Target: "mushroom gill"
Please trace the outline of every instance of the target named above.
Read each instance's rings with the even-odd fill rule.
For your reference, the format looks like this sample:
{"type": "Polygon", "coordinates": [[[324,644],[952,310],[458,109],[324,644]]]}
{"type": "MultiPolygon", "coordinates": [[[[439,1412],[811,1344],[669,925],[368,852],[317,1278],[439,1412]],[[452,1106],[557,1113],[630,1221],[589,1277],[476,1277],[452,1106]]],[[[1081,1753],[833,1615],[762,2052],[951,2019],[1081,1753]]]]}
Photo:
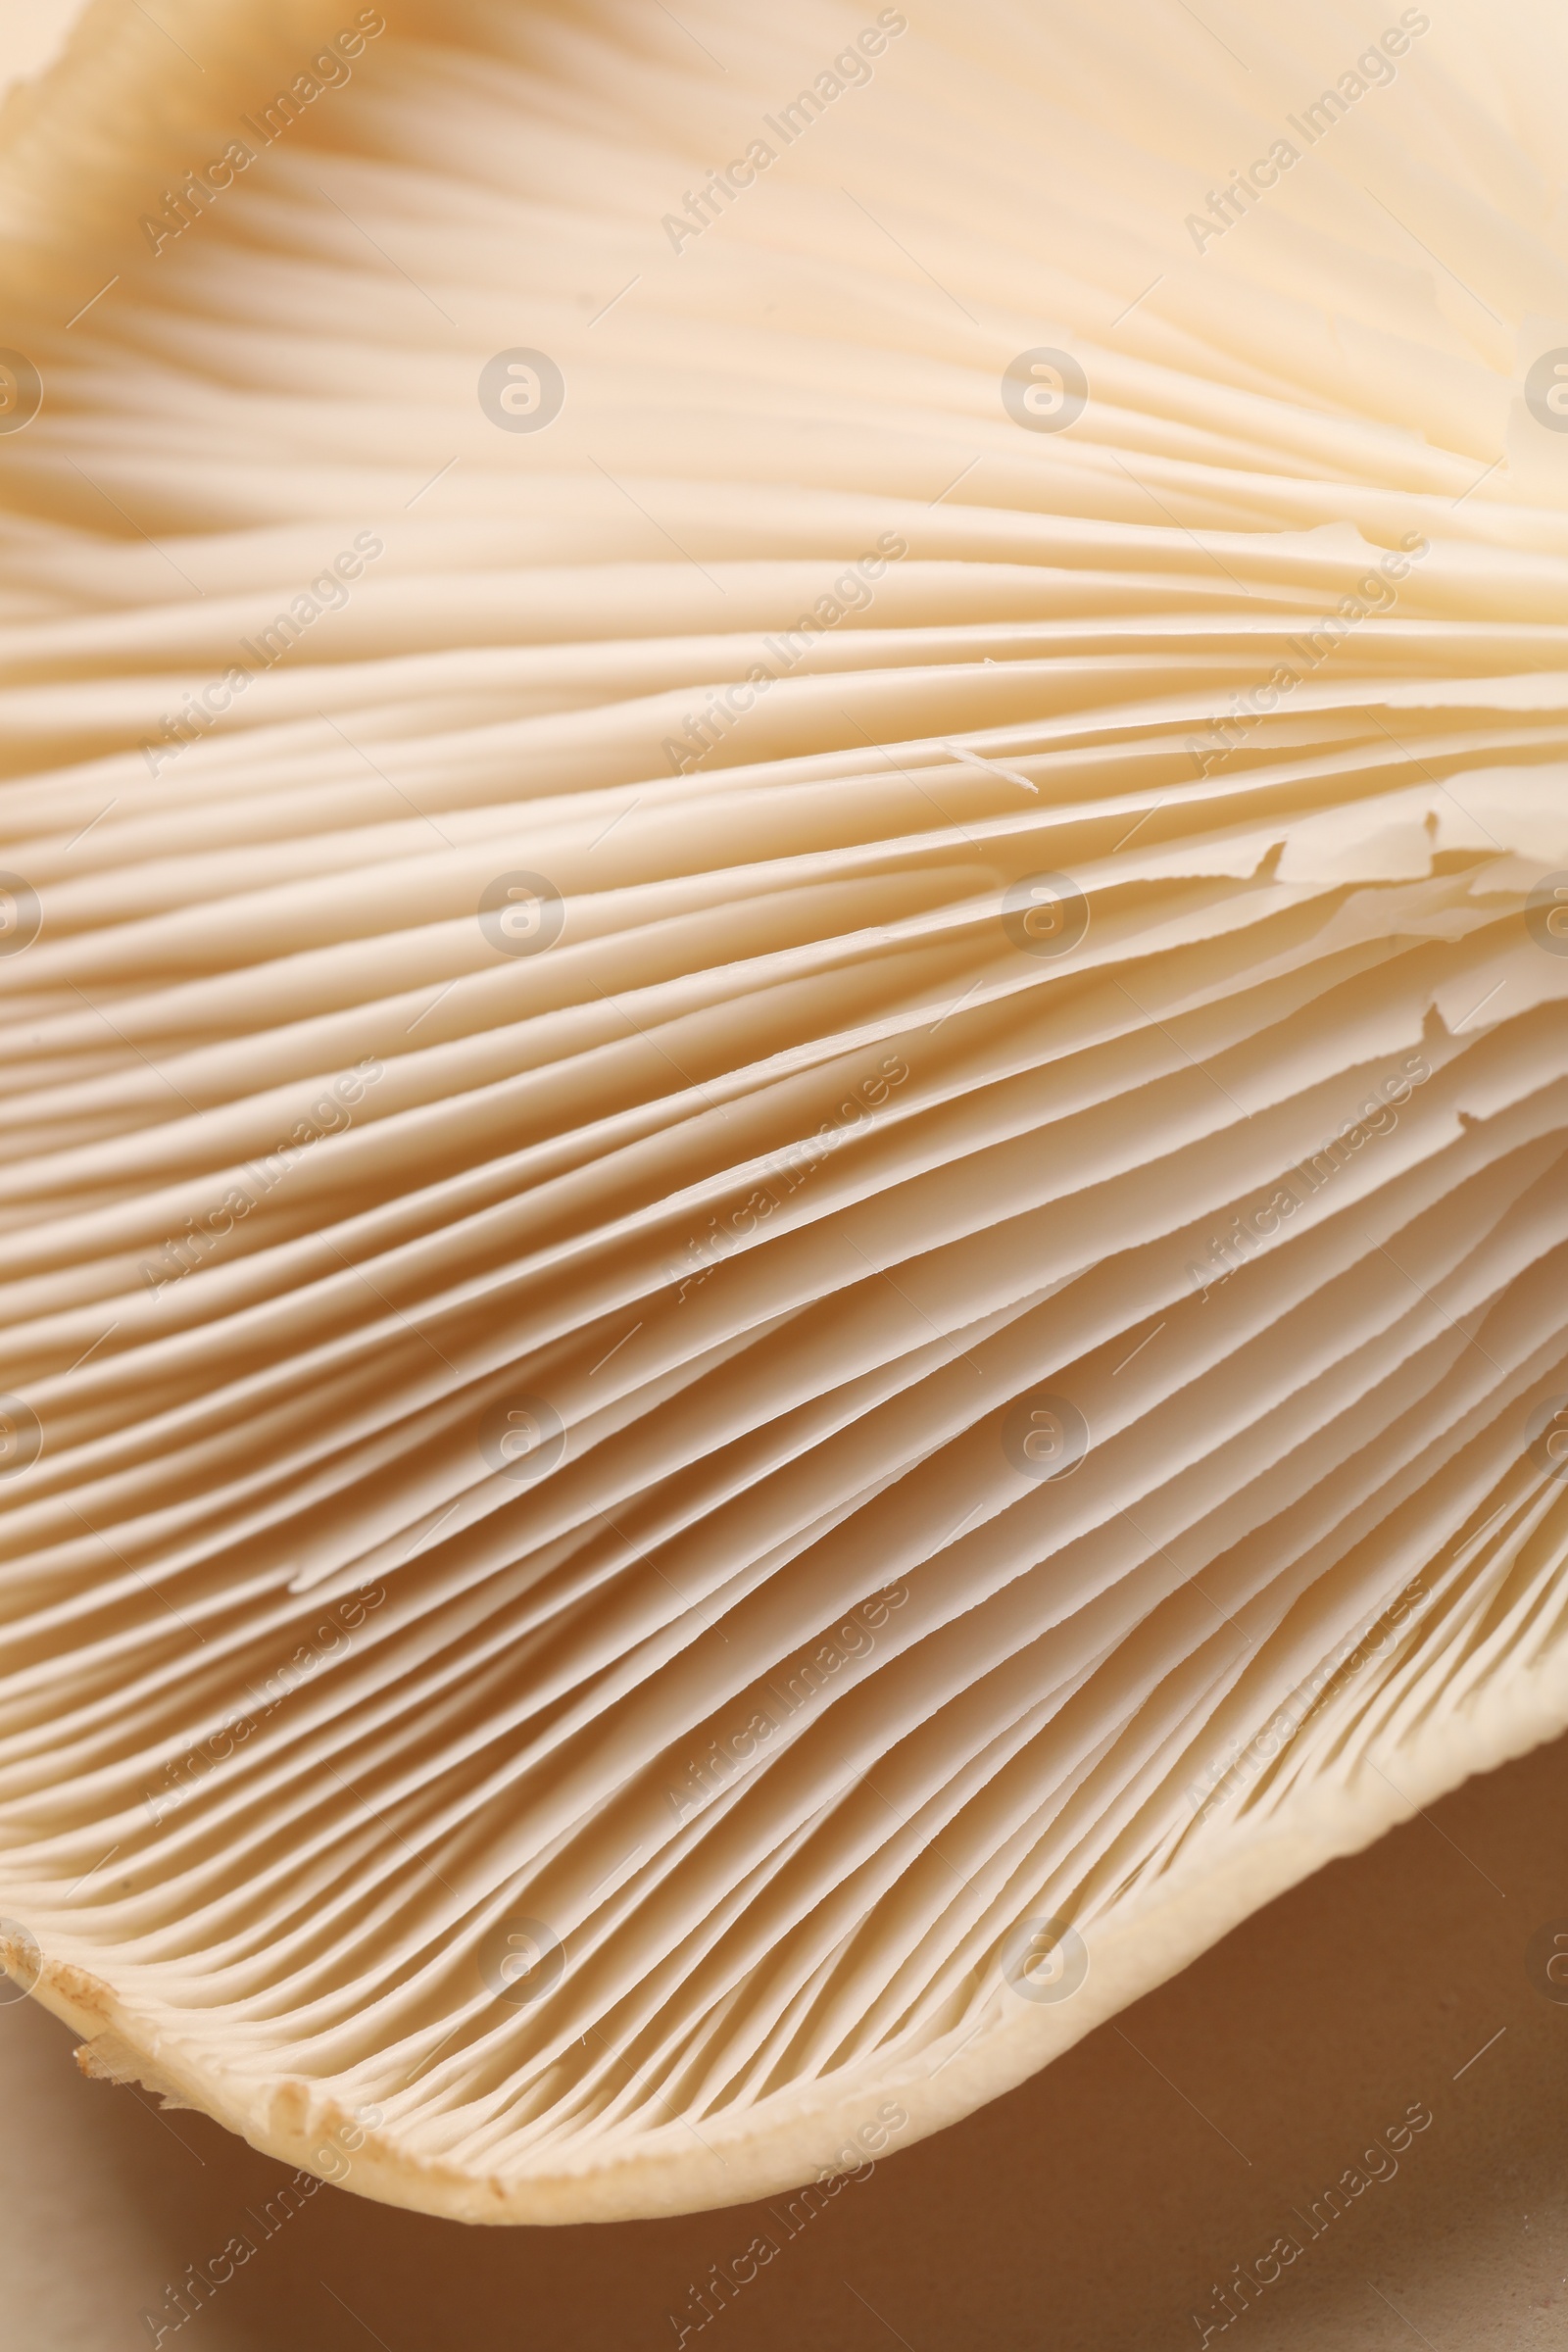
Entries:
{"type": "Polygon", "coordinates": [[[0,354],[0,992],[5,1625],[0,1686],[0,1944],[12,1972],[87,2036],[87,2064],[204,2109],[260,2146],[376,2197],[476,2221],[570,2221],[735,2203],[906,2145],[1018,2082],[1295,1880],[1568,1721],[1568,40],[1534,0],[1280,22],[1260,5],[1130,0],[1115,23],[1045,0],[768,10],[753,0],[321,10],[93,0],[58,64],[8,101],[0,179],[11,349],[0,354]]]}

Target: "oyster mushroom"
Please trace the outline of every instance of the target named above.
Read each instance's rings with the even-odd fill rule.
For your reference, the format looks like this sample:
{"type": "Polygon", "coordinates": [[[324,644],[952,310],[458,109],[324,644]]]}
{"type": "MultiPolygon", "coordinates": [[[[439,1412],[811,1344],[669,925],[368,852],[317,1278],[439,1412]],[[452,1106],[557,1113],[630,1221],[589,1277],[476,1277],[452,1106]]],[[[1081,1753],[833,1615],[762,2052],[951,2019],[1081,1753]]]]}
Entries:
{"type": "Polygon", "coordinates": [[[1564,1597],[1568,621],[1561,30],[1529,9],[1408,11],[1368,50],[1334,12],[1286,34],[1250,6],[1210,34],[1171,0],[1143,0],[1112,35],[1075,11],[688,8],[344,10],[344,22],[98,0],[55,68],[12,95],[1,182],[17,349],[2,355],[5,1129],[0,1148],[7,1621],[0,1687],[0,1949],[17,1980],[83,2032],[88,2067],[206,2110],[261,2147],[373,2196],[476,2221],[574,2221],[737,2202],[904,2146],[1016,2082],[1317,1865],[1568,1722],[1564,1597]]]}

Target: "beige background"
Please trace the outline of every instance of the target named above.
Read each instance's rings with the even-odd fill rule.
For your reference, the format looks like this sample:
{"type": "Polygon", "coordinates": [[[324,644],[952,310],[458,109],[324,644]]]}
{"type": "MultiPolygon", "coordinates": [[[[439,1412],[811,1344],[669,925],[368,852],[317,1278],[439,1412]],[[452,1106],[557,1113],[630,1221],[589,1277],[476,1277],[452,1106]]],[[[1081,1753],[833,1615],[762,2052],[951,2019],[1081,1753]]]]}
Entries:
{"type": "MultiPolygon", "coordinates": [[[[771,2352],[801,2345],[858,2352],[1152,2352],[1200,2341],[1192,2315],[1235,2262],[1248,2264],[1413,2100],[1435,2117],[1388,2182],[1371,2186],[1212,2347],[1228,2352],[1526,2352],[1568,2345],[1568,2012],[1532,1989],[1526,1950],[1537,1929],[1568,1914],[1568,1740],[1464,1788],[1371,1850],[1291,1892],[1181,1976],[1001,2103],[849,2184],[689,2346],[705,2352],[771,2352]]],[[[479,2230],[395,2212],[324,2187],[170,2344],[196,2352],[509,2352],[673,2347],[689,2284],[744,2249],[756,2226],[749,2209],[671,2222],[548,2230],[479,2230]]],[[[206,2261],[287,2174],[198,2117],[158,2114],[142,2094],[79,2079],[62,2027],[25,2002],[0,2010],[0,2242],[6,2344],[30,2352],[115,2352],[153,2340],[140,2316],[191,2261],[206,2261]]]]}

